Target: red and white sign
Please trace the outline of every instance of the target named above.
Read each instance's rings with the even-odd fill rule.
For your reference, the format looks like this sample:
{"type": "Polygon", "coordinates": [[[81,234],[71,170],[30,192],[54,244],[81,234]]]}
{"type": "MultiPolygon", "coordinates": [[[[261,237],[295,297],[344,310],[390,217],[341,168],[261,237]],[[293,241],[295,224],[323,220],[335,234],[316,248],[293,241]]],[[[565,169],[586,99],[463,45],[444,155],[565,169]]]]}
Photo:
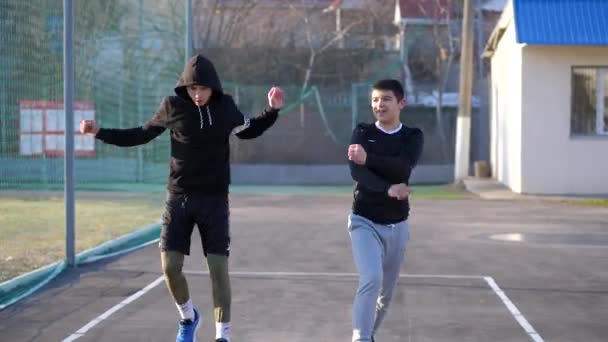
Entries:
{"type": "MultiPolygon", "coordinates": [[[[33,156],[62,157],[64,153],[65,130],[66,128],[64,107],[62,101],[52,101],[22,100],[20,103],[20,155],[33,156]]],[[[73,106],[74,114],[74,120],[71,126],[74,131],[74,148],[76,156],[95,156],[95,138],[91,136],[80,134],[79,129],[79,124],[82,119],[95,120],[95,111],[93,102],[79,101],[75,101],[73,106]]]]}

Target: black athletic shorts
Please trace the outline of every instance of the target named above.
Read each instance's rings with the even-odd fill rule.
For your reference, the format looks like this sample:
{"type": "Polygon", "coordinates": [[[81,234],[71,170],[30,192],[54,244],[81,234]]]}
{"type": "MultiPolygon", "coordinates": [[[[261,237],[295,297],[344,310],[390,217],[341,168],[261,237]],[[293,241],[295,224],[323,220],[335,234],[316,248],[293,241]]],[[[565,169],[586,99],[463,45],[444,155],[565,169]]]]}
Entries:
{"type": "Polygon", "coordinates": [[[159,246],[162,251],[177,251],[189,256],[191,237],[194,225],[198,227],[205,256],[209,253],[228,256],[230,243],[228,193],[213,194],[193,192],[188,194],[174,194],[168,193],[167,196],[159,246]]]}

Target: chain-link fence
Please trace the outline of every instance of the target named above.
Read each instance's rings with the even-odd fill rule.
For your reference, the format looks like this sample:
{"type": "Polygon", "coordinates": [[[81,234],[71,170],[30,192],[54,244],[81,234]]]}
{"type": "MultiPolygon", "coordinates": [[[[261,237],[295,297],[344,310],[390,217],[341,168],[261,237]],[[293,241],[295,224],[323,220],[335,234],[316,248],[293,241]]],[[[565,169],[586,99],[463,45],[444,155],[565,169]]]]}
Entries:
{"type": "MultiPolygon", "coordinates": [[[[261,138],[252,142],[232,141],[233,163],[254,164],[343,164],[352,128],[357,121],[370,121],[369,91],[371,84],[382,77],[404,79],[398,48],[399,36],[392,23],[385,20],[390,8],[376,12],[361,1],[341,9],[341,23],[337,23],[335,11],[326,14],[324,1],[299,2],[245,1],[194,1],[194,51],[204,53],[214,61],[227,91],[233,95],[242,111],[256,116],[265,105],[266,93],[271,86],[278,85],[286,89],[288,103],[275,127],[261,138]]],[[[134,127],[142,124],[155,110],[163,96],[171,95],[184,62],[184,4],[180,2],[111,0],[102,2],[75,1],[75,121],[85,118],[95,118],[102,127],[134,127]]],[[[62,38],[62,1],[9,1],[2,1],[0,45],[0,142],[0,188],[40,188],[60,186],[63,180],[63,135],[66,125],[63,121],[62,38]]],[[[169,141],[166,133],[148,144],[135,148],[116,148],[77,133],[75,138],[77,183],[128,182],[161,183],[166,179],[169,141]]],[[[438,116],[432,104],[413,103],[402,113],[405,124],[422,127],[428,138],[422,164],[450,164],[453,157],[454,107],[445,107],[438,116]]]]}
{"type": "MultiPolygon", "coordinates": [[[[0,228],[0,281],[64,258],[64,205],[59,191],[64,188],[64,130],[75,130],[76,224],[76,249],[77,253],[158,220],[162,210],[163,187],[167,177],[170,142],[168,131],[142,147],[124,148],[107,145],[76,132],[81,119],[95,119],[102,128],[136,128],[152,116],[164,96],[171,96],[185,59],[185,1],[139,0],[74,1],[74,123],[65,123],[63,100],[63,2],[59,0],[2,0],[0,6],[0,228]],[[94,192],[99,189],[120,191],[110,193],[94,192]]],[[[453,163],[456,108],[450,55],[457,52],[441,48],[447,40],[435,41],[438,30],[447,26],[425,25],[401,30],[393,23],[394,7],[361,0],[343,1],[340,8],[329,8],[329,0],[193,0],[193,50],[210,58],[216,66],[225,92],[231,94],[243,113],[257,116],[267,104],[267,92],[273,85],[284,88],[287,101],[276,124],[260,138],[248,142],[231,137],[231,161],[250,179],[269,179],[268,166],[328,166],[341,175],[327,175],[324,168],[316,176],[348,183],[346,152],[352,130],[359,121],[371,122],[370,93],[372,84],[381,78],[395,78],[405,82],[409,104],[401,114],[405,125],[421,127],[427,138],[421,164],[445,166],[453,163]]],[[[289,172],[290,184],[298,184],[298,174],[289,172]]],[[[0,285],[0,303],[4,294],[0,285]]]]}

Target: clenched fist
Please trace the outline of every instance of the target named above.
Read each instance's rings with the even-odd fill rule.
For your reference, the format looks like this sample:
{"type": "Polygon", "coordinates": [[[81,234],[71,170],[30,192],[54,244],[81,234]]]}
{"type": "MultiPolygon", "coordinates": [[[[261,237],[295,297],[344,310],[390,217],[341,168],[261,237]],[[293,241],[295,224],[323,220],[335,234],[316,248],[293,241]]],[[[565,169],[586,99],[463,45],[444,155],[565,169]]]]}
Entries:
{"type": "Polygon", "coordinates": [[[284,100],[284,93],[282,89],[278,87],[272,87],[269,92],[268,95],[268,103],[271,109],[275,109],[277,110],[282,108],[284,100]]]}
{"type": "Polygon", "coordinates": [[[95,120],[82,120],[80,123],[80,133],[84,134],[95,135],[99,132],[99,128],[96,123],[95,120]]]}
{"type": "Polygon", "coordinates": [[[366,161],[367,154],[364,148],[359,144],[350,144],[348,150],[348,158],[355,163],[360,165],[364,165],[366,161]]]}
{"type": "Polygon", "coordinates": [[[391,197],[401,200],[407,199],[410,193],[411,193],[411,189],[404,183],[401,183],[397,184],[392,184],[388,191],[388,195],[391,197]]]}

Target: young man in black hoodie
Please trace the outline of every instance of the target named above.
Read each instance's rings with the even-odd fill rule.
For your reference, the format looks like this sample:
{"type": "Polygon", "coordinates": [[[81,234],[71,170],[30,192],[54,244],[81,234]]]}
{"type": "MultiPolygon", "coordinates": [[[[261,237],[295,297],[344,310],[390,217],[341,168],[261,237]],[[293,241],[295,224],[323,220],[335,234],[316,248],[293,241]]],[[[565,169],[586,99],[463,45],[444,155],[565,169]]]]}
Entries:
{"type": "Polygon", "coordinates": [[[404,91],[399,81],[390,79],[377,82],[373,87],[371,98],[371,105],[376,122],[372,124],[359,124],[353,132],[348,152],[349,163],[352,177],[356,182],[352,211],[348,219],[349,234],[351,238],[353,258],[359,274],[359,283],[353,305],[353,342],[363,342],[374,341],[374,335],[384,318],[399,276],[399,272],[404,256],[409,234],[407,218],[409,214],[409,180],[411,172],[417,163],[422,151],[423,143],[423,134],[420,129],[407,127],[400,122],[400,112],[405,106],[404,91]]]}
{"type": "Polygon", "coordinates": [[[165,97],[156,113],[143,126],[126,129],[111,129],[99,128],[93,120],[83,120],[80,125],[80,132],[93,135],[103,142],[119,146],[134,146],[147,143],[159,135],[166,129],[170,129],[171,151],[168,190],[160,242],[162,268],[167,286],[177,305],[181,318],[178,327],[177,342],[194,342],[201,315],[193,306],[189,293],[187,282],[182,270],[185,255],[189,255],[191,238],[194,225],[198,226],[210,273],[215,314],[217,342],[229,342],[231,293],[228,269],[229,243],[230,245],[228,194],[230,179],[229,150],[229,136],[233,134],[242,139],[256,138],[275,123],[279,111],[283,104],[283,91],[273,86],[268,95],[268,106],[259,117],[249,119],[241,113],[230,96],[224,93],[217,73],[211,61],[200,54],[189,59],[175,88],[176,96],[165,97]]]}

